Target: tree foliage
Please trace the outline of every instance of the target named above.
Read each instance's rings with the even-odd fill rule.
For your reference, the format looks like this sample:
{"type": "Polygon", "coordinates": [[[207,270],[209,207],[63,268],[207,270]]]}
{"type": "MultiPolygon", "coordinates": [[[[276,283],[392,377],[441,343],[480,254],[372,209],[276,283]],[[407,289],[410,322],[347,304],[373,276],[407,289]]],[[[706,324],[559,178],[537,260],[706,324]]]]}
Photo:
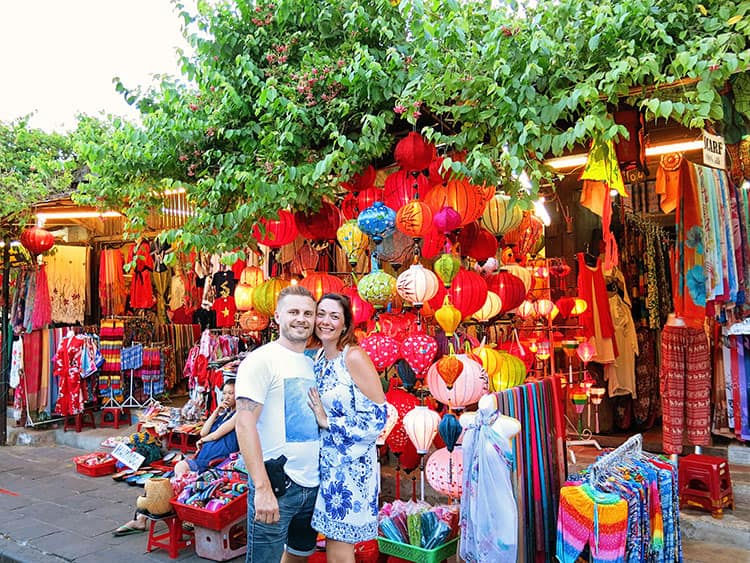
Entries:
{"type": "Polygon", "coordinates": [[[647,119],[672,119],[694,128],[723,117],[718,90],[732,74],[748,69],[749,2],[625,0],[621,2],[578,0],[539,3],[520,18],[514,1],[499,10],[491,1],[405,0],[398,5],[386,0],[281,0],[277,2],[199,1],[196,14],[176,2],[195,55],[183,58],[183,79],[164,78],[158,87],[143,92],[118,84],[120,91],[143,112],[143,124],[82,122],[77,149],[93,170],[82,200],[126,204],[134,229],[142,228],[146,213],[160,203],[160,190],[184,185],[198,208],[197,215],[168,237],[190,246],[219,249],[250,243],[250,228],[262,217],[273,216],[279,208],[315,208],[323,197],[335,197],[341,183],[370,163],[387,161],[398,136],[415,127],[447,151],[467,150],[465,163],[448,160],[446,165],[478,182],[501,182],[518,197],[533,197],[539,183],[551,180],[555,173],[543,165],[543,159],[598,138],[609,139],[625,133],[612,119],[610,111],[623,102],[645,110],[647,119]],[[514,179],[525,170],[532,180],[531,192],[519,191],[514,179]],[[660,87],[687,80],[687,87],[664,89],[660,87]]]}

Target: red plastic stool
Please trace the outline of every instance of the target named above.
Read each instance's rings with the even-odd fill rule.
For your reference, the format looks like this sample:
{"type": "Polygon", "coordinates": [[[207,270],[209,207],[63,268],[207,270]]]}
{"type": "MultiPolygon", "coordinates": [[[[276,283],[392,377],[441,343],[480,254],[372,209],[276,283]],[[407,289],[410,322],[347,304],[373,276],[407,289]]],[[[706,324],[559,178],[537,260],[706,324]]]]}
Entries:
{"type": "Polygon", "coordinates": [[[96,427],[93,411],[89,410],[85,410],[80,413],[66,416],[64,422],[64,432],[66,432],[70,426],[74,426],[76,432],[81,432],[83,427],[90,427],[95,429],[96,427]],[[71,419],[73,419],[73,424],[69,424],[71,419]]]}
{"type": "Polygon", "coordinates": [[[150,522],[147,550],[147,553],[159,548],[167,550],[170,558],[173,559],[177,558],[180,550],[192,545],[194,541],[194,530],[185,530],[182,525],[183,523],[175,512],[160,516],[149,515],[143,514],[150,522]],[[168,529],[158,534],[156,532],[156,526],[158,522],[164,522],[168,529]]]}
{"type": "Polygon", "coordinates": [[[723,508],[728,507],[734,509],[734,504],[731,479],[727,460],[719,457],[697,454],[691,454],[680,459],[678,464],[680,507],[686,505],[698,507],[711,512],[714,518],[723,518],[723,508]]]}
{"type": "Polygon", "coordinates": [[[122,424],[129,425],[129,409],[120,407],[103,407],[101,411],[100,427],[113,427],[118,430],[122,420],[122,424]],[[108,421],[108,416],[111,417],[108,421]]]}
{"type": "Polygon", "coordinates": [[[179,449],[183,454],[197,451],[196,444],[200,435],[170,431],[167,441],[167,449],[179,449]]]}

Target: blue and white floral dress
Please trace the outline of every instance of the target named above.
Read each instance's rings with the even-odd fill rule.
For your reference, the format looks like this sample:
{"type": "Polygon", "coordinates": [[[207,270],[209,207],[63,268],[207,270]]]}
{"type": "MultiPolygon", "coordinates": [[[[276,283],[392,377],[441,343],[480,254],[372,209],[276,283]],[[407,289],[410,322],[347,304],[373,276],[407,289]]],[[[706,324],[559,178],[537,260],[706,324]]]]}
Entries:
{"type": "Polygon", "coordinates": [[[321,430],[320,455],[320,485],[312,522],[313,528],[333,540],[349,543],[355,543],[375,538],[377,534],[377,521],[379,488],[377,464],[376,440],[385,425],[387,410],[385,404],[377,404],[365,396],[353,381],[345,364],[348,347],[330,361],[321,350],[313,366],[322,403],[328,416],[329,429],[321,430]]]}

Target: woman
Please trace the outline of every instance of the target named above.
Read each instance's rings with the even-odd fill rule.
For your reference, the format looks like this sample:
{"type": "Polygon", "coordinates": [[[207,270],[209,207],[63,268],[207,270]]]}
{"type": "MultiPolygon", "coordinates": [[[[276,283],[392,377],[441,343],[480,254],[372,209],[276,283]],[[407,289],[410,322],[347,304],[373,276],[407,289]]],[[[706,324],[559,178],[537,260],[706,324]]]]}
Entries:
{"type": "MultiPolygon", "coordinates": [[[[200,473],[204,472],[214,461],[227,458],[231,454],[239,451],[239,446],[235,430],[235,386],[233,382],[226,382],[222,390],[222,401],[205,422],[200,432],[201,438],[196,442],[197,452],[193,459],[179,461],[174,468],[174,476],[179,477],[189,471],[200,473]]],[[[144,532],[146,528],[146,516],[137,512],[134,518],[113,532],[116,537],[144,532]]]]}
{"type": "Polygon", "coordinates": [[[326,294],[320,300],[317,307],[314,338],[321,347],[314,364],[317,387],[310,390],[309,403],[321,428],[320,485],[312,522],[312,527],[326,536],[327,562],[332,563],[355,563],[354,544],[377,537],[378,487],[379,489],[375,441],[385,425],[387,413],[385,398],[378,374],[366,352],[358,346],[354,331],[351,304],[347,296],[337,294],[326,294]]]}

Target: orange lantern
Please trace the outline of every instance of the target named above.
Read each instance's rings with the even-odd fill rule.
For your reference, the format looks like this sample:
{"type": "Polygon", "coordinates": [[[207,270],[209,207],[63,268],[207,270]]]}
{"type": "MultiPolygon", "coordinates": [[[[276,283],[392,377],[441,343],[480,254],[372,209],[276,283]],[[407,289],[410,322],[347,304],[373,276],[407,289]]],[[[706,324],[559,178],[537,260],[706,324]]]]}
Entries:
{"type": "Polygon", "coordinates": [[[238,311],[247,311],[251,309],[253,304],[252,299],[252,295],[254,288],[246,284],[240,283],[236,287],[234,293],[235,305],[238,311]]]}
{"type": "Polygon", "coordinates": [[[317,302],[322,296],[328,293],[337,293],[344,289],[344,282],[337,277],[327,273],[315,272],[310,272],[303,279],[299,281],[299,285],[308,289],[312,294],[317,302]]]}
{"type": "Polygon", "coordinates": [[[457,211],[461,217],[460,225],[465,225],[476,220],[481,216],[485,206],[485,191],[470,183],[467,178],[449,180],[446,184],[434,186],[424,197],[425,202],[437,211],[446,206],[450,207],[457,211]]]}
{"type": "Polygon", "coordinates": [[[297,227],[295,223],[294,215],[289,211],[281,209],[278,213],[278,219],[261,219],[261,223],[265,225],[265,235],[261,234],[261,231],[257,225],[253,228],[253,236],[259,243],[272,248],[279,248],[295,240],[298,234],[297,227]]]}
{"type": "Polygon", "coordinates": [[[446,385],[447,389],[451,390],[453,384],[460,375],[463,370],[463,363],[454,355],[446,355],[436,362],[435,368],[446,385]]]}
{"type": "Polygon", "coordinates": [[[413,200],[398,208],[396,219],[396,226],[398,230],[404,234],[413,238],[422,238],[432,230],[433,212],[430,206],[419,200],[413,200]]]}
{"type": "Polygon", "coordinates": [[[248,287],[254,288],[261,284],[265,279],[264,274],[260,267],[254,266],[246,266],[243,270],[240,276],[240,284],[244,284],[250,286],[248,287]]]}
{"type": "Polygon", "coordinates": [[[251,309],[242,314],[239,319],[239,323],[241,328],[246,331],[260,331],[265,329],[269,325],[270,321],[269,317],[251,309]]]}

